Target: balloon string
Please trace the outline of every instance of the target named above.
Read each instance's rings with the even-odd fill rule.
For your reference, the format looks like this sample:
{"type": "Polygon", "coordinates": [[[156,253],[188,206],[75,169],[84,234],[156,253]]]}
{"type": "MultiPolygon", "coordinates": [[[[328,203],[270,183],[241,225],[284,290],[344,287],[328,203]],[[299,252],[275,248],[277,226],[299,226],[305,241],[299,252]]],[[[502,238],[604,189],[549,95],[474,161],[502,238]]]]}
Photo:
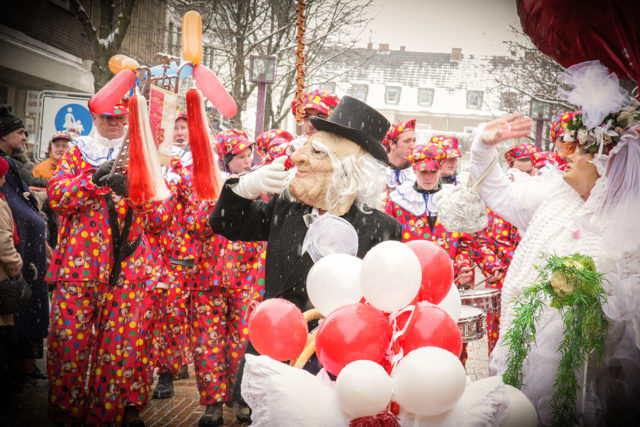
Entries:
{"type": "Polygon", "coordinates": [[[402,309],[394,312],[390,315],[393,331],[392,338],[388,349],[386,358],[390,362],[389,370],[389,374],[391,373],[397,364],[404,356],[404,352],[401,344],[405,335],[409,333],[412,330],[416,320],[417,314],[417,297],[409,305],[402,309]],[[398,329],[397,317],[406,312],[410,312],[409,318],[401,330],[398,329]]]}
{"type": "Polygon", "coordinates": [[[296,39],[297,43],[296,50],[296,54],[297,58],[296,63],[296,107],[295,114],[297,123],[302,123],[303,119],[303,100],[304,78],[305,73],[304,68],[304,49],[305,45],[304,41],[305,23],[306,18],[305,14],[306,0],[299,0],[297,6],[296,13],[297,11],[297,30],[296,39]]]}

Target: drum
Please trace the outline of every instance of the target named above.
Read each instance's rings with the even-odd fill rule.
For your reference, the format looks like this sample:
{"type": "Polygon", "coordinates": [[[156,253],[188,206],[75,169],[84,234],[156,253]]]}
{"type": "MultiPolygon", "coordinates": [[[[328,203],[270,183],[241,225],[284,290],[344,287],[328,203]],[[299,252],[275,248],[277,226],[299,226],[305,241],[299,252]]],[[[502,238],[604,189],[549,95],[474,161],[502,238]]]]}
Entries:
{"type": "Polygon", "coordinates": [[[482,338],[486,330],[485,317],[485,313],[479,308],[466,305],[462,305],[459,319],[457,323],[462,337],[462,341],[466,342],[482,338]]]}
{"type": "Polygon", "coordinates": [[[480,288],[478,289],[471,289],[463,291],[460,294],[461,303],[464,305],[472,306],[480,309],[486,313],[490,311],[499,315],[501,307],[501,290],[493,288],[480,288]]]}

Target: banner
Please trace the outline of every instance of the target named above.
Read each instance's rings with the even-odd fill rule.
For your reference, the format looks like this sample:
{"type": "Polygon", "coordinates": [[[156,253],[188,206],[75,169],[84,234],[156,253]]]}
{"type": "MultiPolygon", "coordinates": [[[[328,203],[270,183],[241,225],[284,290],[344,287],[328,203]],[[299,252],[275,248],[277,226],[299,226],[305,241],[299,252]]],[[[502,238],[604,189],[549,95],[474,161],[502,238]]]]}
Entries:
{"type": "Polygon", "coordinates": [[[149,100],[149,120],[154,141],[162,164],[169,164],[173,141],[173,137],[178,98],[177,94],[151,84],[149,100]]]}

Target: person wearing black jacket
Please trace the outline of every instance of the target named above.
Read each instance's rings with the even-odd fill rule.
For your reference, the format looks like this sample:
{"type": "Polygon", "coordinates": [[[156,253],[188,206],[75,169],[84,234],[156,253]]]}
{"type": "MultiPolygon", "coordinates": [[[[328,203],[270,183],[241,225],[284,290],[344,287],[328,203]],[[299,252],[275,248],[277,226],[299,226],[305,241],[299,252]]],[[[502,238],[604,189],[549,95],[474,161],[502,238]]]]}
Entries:
{"type": "MultiPolygon", "coordinates": [[[[297,168],[296,174],[289,182],[288,173],[279,159],[270,164],[239,178],[232,178],[227,181],[210,219],[213,231],[231,240],[267,240],[264,299],[283,298],[292,302],[302,310],[310,307],[306,287],[306,277],[315,260],[334,252],[341,252],[340,247],[358,248],[352,254],[362,258],[370,248],[385,240],[401,240],[401,228],[398,222],[380,210],[385,187],[384,167],[389,161],[381,142],[389,127],[389,122],[380,113],[357,99],[345,95],[329,119],[311,118],[312,124],[319,131],[308,139],[291,157],[297,168]],[[310,227],[314,221],[324,215],[333,216],[333,223],[338,223],[342,241],[328,247],[322,242],[331,230],[327,229],[312,233],[310,227]],[[266,202],[254,200],[261,193],[280,193],[288,183],[288,189],[266,202]]],[[[248,421],[250,413],[242,400],[240,393],[244,363],[243,357],[235,382],[232,397],[237,420],[248,421]]],[[[255,349],[249,344],[247,352],[255,354],[255,349]]]]}
{"type": "Polygon", "coordinates": [[[36,199],[21,176],[18,162],[9,156],[27,140],[23,123],[19,118],[11,114],[10,107],[2,105],[0,109],[0,155],[9,163],[9,170],[6,174],[6,181],[1,190],[5,196],[15,220],[19,241],[17,249],[23,260],[22,274],[32,290],[32,298],[27,307],[14,315],[15,323],[16,340],[12,347],[14,354],[13,359],[18,363],[15,372],[24,375],[33,375],[35,367],[35,360],[44,356],[43,339],[46,337],[49,323],[49,311],[48,290],[44,280],[46,269],[46,251],[45,232],[46,224],[39,211],[36,199]]]}

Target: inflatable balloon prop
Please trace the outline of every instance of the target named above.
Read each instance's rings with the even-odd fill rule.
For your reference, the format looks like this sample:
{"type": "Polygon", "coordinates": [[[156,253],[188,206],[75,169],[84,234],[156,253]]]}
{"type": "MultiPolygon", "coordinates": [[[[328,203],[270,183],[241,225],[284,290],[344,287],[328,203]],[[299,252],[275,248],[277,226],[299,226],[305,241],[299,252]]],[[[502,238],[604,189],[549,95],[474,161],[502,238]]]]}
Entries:
{"type": "Polygon", "coordinates": [[[461,311],[461,299],[459,291],[456,285],[452,285],[447,295],[438,305],[438,307],[442,308],[453,320],[457,322],[459,320],[461,311]]]}
{"type": "Polygon", "coordinates": [[[209,68],[201,64],[195,64],[193,71],[193,75],[197,86],[206,97],[223,116],[227,118],[230,118],[236,115],[237,111],[236,103],[226,90],[217,77],[209,68]]]}
{"type": "MultiPolygon", "coordinates": [[[[431,346],[441,348],[450,352],[456,356],[460,356],[462,349],[462,338],[456,322],[441,308],[425,301],[417,304],[414,323],[400,339],[401,346],[405,355],[421,347],[427,347],[431,346]]],[[[409,316],[398,316],[398,329],[402,329],[409,316]]]]}
{"type": "Polygon", "coordinates": [[[290,360],[298,356],[306,344],[308,331],[307,324],[301,311],[292,303],[283,299],[275,298],[262,301],[252,313],[249,318],[248,329],[249,338],[252,344],[260,354],[266,355],[278,361],[290,360]]]}
{"type": "Polygon", "coordinates": [[[140,65],[136,60],[125,55],[120,54],[116,54],[109,59],[108,66],[109,69],[112,73],[117,75],[121,71],[127,69],[132,71],[136,71],[140,66],[140,65]]]}
{"type": "Polygon", "coordinates": [[[364,297],[373,306],[386,312],[391,312],[403,308],[414,300],[420,287],[421,277],[420,264],[415,254],[406,244],[395,241],[383,241],[368,251],[363,260],[360,281],[364,297]]]}
{"type": "Polygon", "coordinates": [[[88,104],[90,112],[100,115],[108,111],[124,97],[132,88],[136,82],[136,76],[134,72],[128,69],[126,69],[121,71],[115,76],[89,100],[88,104]]]}
{"type": "Polygon", "coordinates": [[[360,284],[360,276],[362,260],[354,256],[345,254],[330,254],[317,261],[309,271],[306,282],[309,299],[315,308],[326,317],[333,311],[342,306],[359,302],[363,296],[360,284]]]}
{"type": "Polygon", "coordinates": [[[420,416],[432,416],[444,413],[452,408],[458,401],[464,393],[466,382],[466,373],[459,359],[450,352],[437,347],[423,347],[413,351],[405,356],[394,369],[391,376],[393,384],[393,399],[405,410],[420,416]]]}
{"type": "Polygon", "coordinates": [[[376,363],[368,360],[358,360],[348,364],[342,369],[335,382],[335,389],[339,404],[344,412],[351,418],[356,418],[375,415],[385,410],[392,396],[392,383],[391,379],[383,367],[376,363]]]}
{"type": "Polygon", "coordinates": [[[201,18],[198,12],[194,11],[187,11],[183,17],[182,34],[182,49],[184,60],[198,64],[202,61],[202,25],[201,18]]]}
{"type": "Polygon", "coordinates": [[[448,293],[453,281],[453,264],[447,252],[438,245],[432,242],[425,240],[414,240],[405,244],[415,253],[419,261],[422,274],[422,279],[418,296],[418,301],[428,301],[434,304],[440,303],[448,293]]]}
{"type": "Polygon", "coordinates": [[[369,305],[359,303],[344,306],[335,310],[322,322],[316,337],[316,351],[319,361],[327,371],[334,375],[338,375],[347,364],[357,360],[370,360],[376,363],[382,363],[391,339],[392,328],[383,312],[369,305]]]}

